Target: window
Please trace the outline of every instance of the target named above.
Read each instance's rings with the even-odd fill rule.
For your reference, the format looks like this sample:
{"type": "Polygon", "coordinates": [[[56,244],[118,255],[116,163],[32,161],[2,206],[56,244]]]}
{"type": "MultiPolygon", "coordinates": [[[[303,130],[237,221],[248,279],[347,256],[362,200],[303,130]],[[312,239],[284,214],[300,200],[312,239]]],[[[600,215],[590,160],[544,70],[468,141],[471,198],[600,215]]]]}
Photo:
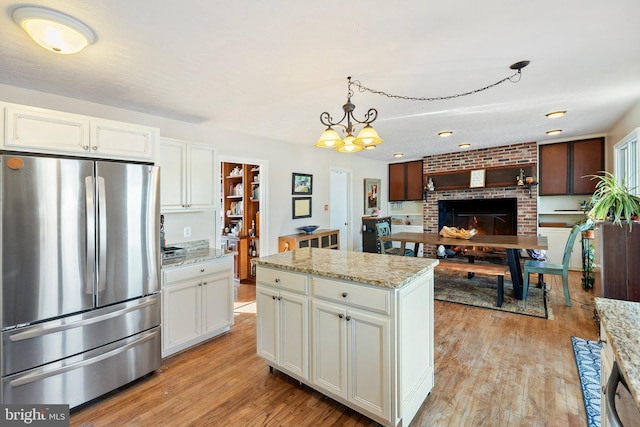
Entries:
{"type": "Polygon", "coordinates": [[[619,142],[614,145],[614,175],[619,179],[624,179],[625,183],[629,189],[631,189],[633,194],[640,196],[640,170],[639,172],[640,163],[638,147],[638,137],[640,133],[640,128],[636,128],[629,134],[619,142]]]}

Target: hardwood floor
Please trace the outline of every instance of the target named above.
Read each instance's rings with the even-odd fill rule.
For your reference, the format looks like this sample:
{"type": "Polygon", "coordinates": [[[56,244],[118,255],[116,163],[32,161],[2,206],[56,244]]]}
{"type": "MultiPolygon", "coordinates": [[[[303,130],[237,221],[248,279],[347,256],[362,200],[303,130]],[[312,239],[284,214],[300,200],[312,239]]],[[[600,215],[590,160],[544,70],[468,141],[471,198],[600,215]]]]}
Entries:
{"type": "MultiPolygon", "coordinates": [[[[550,297],[554,319],[549,320],[435,301],[435,386],[410,426],[586,426],[586,417],[570,337],[574,335],[588,339],[597,339],[597,329],[593,319],[593,293],[581,290],[580,274],[570,273],[572,307],[565,306],[559,277],[547,276],[551,288],[550,297]]],[[[72,411],[70,426],[374,426],[378,424],[278,372],[270,373],[266,364],[256,356],[255,329],[255,314],[238,314],[231,332],[164,360],[162,366],[157,372],[105,397],[72,411]]],[[[253,285],[240,285],[238,301],[250,301],[256,297],[253,285]]]]}

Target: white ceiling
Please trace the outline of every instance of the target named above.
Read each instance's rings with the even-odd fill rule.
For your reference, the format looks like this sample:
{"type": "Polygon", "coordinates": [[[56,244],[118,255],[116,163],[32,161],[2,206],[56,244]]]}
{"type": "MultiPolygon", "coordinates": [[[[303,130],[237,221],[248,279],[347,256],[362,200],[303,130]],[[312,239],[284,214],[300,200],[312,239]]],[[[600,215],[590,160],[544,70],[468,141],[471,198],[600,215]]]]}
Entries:
{"type": "Polygon", "coordinates": [[[374,126],[386,143],[373,150],[352,155],[394,162],[393,153],[404,151],[406,160],[443,152],[460,151],[458,144],[469,141],[471,149],[605,133],[640,99],[640,0],[548,0],[526,1],[502,0],[399,1],[377,0],[265,0],[91,0],[29,1],[34,5],[47,5],[78,18],[94,30],[98,41],[77,55],[56,55],[35,45],[10,18],[17,1],[0,0],[0,83],[47,92],[194,123],[210,122],[220,127],[287,142],[312,145],[324,129],[318,118],[325,110],[338,120],[347,97],[347,75],[366,86],[394,94],[424,97],[451,95],[484,87],[513,73],[508,67],[519,60],[531,60],[518,83],[507,82],[481,93],[445,101],[423,102],[394,99],[354,90],[355,116],[361,119],[368,108],[376,108],[380,115],[374,126]],[[547,119],[543,114],[560,109],[569,111],[563,118],[547,119]],[[435,135],[442,130],[454,130],[454,135],[446,140],[435,135]],[[546,136],[545,131],[557,128],[564,129],[560,136],[546,136]]]}

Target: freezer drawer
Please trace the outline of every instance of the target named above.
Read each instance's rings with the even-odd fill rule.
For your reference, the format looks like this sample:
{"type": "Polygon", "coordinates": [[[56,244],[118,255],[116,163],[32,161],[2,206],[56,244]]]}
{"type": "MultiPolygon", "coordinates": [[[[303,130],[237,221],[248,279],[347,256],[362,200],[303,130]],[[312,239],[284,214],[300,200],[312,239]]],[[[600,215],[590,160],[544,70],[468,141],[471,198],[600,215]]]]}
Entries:
{"type": "Polygon", "coordinates": [[[39,366],[96,348],[158,326],[161,322],[160,293],[80,314],[22,328],[4,331],[2,337],[3,377],[15,373],[39,366]]]}
{"type": "Polygon", "coordinates": [[[161,342],[160,327],[150,330],[100,348],[37,368],[7,377],[2,379],[3,404],[68,404],[72,408],[100,396],[147,374],[159,368],[161,364],[161,342]],[[127,370],[121,367],[127,365],[127,370]]]}

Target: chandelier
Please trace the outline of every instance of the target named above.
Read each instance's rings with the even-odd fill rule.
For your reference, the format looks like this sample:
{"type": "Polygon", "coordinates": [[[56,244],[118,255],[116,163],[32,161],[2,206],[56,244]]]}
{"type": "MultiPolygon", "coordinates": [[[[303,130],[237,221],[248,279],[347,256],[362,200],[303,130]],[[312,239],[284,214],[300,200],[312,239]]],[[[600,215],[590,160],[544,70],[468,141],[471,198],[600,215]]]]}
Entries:
{"type": "Polygon", "coordinates": [[[320,122],[328,128],[322,134],[319,140],[315,144],[316,147],[325,148],[335,148],[338,152],[351,153],[361,151],[365,148],[375,148],[375,146],[383,142],[371,124],[376,120],[378,113],[374,108],[370,108],[365,115],[364,120],[359,120],[354,117],[353,112],[356,106],[350,101],[353,95],[351,77],[348,77],[348,94],[347,101],[342,107],[344,114],[340,120],[335,123],[329,112],[323,112],[320,116],[320,122]],[[336,126],[341,127],[346,135],[344,139],[331,127],[336,126]],[[358,132],[357,137],[354,137],[355,126],[360,124],[366,125],[358,132]],[[346,124],[341,123],[346,119],[346,124]]]}
{"type": "Polygon", "coordinates": [[[365,115],[364,120],[357,120],[353,115],[356,106],[350,101],[353,94],[352,85],[357,86],[361,92],[368,92],[392,98],[416,101],[437,101],[448,100],[478,93],[497,86],[507,81],[517,83],[521,77],[522,69],[528,65],[531,61],[525,60],[514,63],[509,67],[514,73],[496,82],[480,88],[465,92],[451,95],[434,97],[417,97],[392,94],[382,91],[363,86],[358,80],[352,82],[348,76],[348,90],[347,101],[342,108],[345,114],[336,123],[328,112],[323,112],[320,116],[321,124],[328,126],[314,146],[322,148],[334,148],[337,152],[350,153],[361,151],[365,148],[372,149],[383,142],[371,125],[377,119],[378,113],[376,109],[370,108],[365,115]],[[346,135],[344,139],[331,127],[340,126],[346,135]],[[357,137],[353,136],[355,127],[360,124],[366,125],[358,132],[357,137]],[[346,124],[342,123],[346,118],[346,124]]]}

